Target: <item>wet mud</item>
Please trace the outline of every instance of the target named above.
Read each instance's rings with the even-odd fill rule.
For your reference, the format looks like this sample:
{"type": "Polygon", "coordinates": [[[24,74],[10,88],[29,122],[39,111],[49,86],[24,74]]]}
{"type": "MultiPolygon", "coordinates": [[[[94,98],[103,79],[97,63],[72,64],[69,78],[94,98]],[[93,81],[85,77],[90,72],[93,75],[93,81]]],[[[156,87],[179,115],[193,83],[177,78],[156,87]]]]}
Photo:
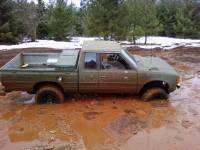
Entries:
{"type": "MultiPolygon", "coordinates": [[[[153,50],[151,51],[138,49],[136,46],[129,50],[135,54],[148,56],[152,55],[161,57],[176,68],[183,78],[181,88],[170,94],[169,100],[159,100],[148,102],[143,102],[139,97],[131,95],[72,95],[67,98],[65,104],[60,104],[38,105],[34,103],[34,95],[30,95],[24,92],[12,92],[8,93],[4,96],[0,96],[0,149],[5,150],[15,149],[17,150],[28,149],[32,150],[39,149],[52,149],[61,150],[70,149],[74,150],[78,149],[83,150],[87,149],[92,150],[113,150],[117,149],[126,150],[156,150],[162,149],[167,150],[176,149],[184,150],[193,149],[197,150],[200,149],[199,141],[200,137],[200,77],[198,73],[200,70],[200,49],[196,48],[180,48],[169,51],[153,50]]],[[[1,59],[3,64],[7,58],[3,59],[3,55],[0,54],[1,59]]],[[[7,51],[6,57],[9,55],[7,51]]]]}

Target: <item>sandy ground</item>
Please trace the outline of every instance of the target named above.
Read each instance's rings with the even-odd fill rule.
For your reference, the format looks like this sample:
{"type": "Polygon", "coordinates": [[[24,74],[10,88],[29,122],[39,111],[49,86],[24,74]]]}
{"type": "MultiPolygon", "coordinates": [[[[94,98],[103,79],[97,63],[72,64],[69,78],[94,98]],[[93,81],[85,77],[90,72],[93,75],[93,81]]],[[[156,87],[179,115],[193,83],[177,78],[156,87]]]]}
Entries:
{"type": "MultiPolygon", "coordinates": [[[[135,54],[150,56],[159,56],[167,61],[176,68],[183,78],[183,82],[181,88],[170,94],[169,101],[156,100],[158,101],[145,102],[141,101],[138,97],[130,95],[75,95],[69,96],[64,104],[48,105],[39,105],[32,103],[35,96],[26,94],[25,92],[15,92],[7,93],[6,96],[0,96],[0,149],[5,150],[13,149],[18,150],[24,149],[29,150],[41,150],[45,149],[50,150],[54,149],[59,150],[79,149],[100,150],[119,150],[117,149],[126,150],[176,150],[200,150],[199,140],[200,136],[200,75],[197,74],[200,69],[200,48],[186,48],[182,47],[169,51],[162,51],[156,48],[152,51],[144,50],[134,47],[129,50],[135,54]]],[[[49,49],[25,49],[21,50],[14,50],[6,52],[0,52],[0,65],[2,65],[19,52],[57,52],[57,50],[49,49]]]]}

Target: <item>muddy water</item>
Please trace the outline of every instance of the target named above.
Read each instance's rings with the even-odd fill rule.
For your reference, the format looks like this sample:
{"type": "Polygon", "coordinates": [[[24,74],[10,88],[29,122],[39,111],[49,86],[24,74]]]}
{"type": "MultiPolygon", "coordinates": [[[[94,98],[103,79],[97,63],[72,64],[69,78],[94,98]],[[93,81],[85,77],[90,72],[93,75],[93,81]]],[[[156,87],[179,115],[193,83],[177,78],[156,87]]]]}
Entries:
{"type": "Polygon", "coordinates": [[[1,110],[1,121],[3,125],[1,127],[1,136],[8,135],[1,140],[1,149],[8,149],[13,148],[18,149],[40,147],[47,149],[49,145],[52,147],[65,147],[69,146],[81,149],[107,149],[108,147],[114,149],[148,149],[161,149],[163,145],[168,145],[166,149],[188,148],[184,146],[191,142],[198,147],[198,140],[200,135],[199,112],[198,90],[200,81],[197,77],[185,82],[181,89],[172,94],[169,101],[163,101],[161,100],[149,102],[143,102],[136,97],[128,95],[118,96],[107,95],[93,96],[70,97],[65,104],[57,105],[46,105],[24,104],[22,100],[25,97],[19,92],[8,93],[6,97],[1,98],[0,104],[1,110]],[[13,101],[12,97],[19,98],[14,100],[13,101]],[[189,86],[190,90],[186,87],[189,86]]]}
{"type": "MultiPolygon", "coordinates": [[[[152,129],[156,129],[172,122],[176,117],[176,110],[169,101],[157,101],[148,103],[144,103],[136,97],[132,96],[116,96],[108,95],[77,97],[69,98],[65,104],[57,105],[49,105],[23,104],[20,97],[21,93],[15,92],[9,94],[1,100],[1,121],[6,123],[6,131],[1,134],[7,134],[8,136],[6,142],[0,141],[3,143],[1,148],[8,149],[13,145],[16,149],[16,145],[20,149],[29,146],[31,147],[36,146],[47,146],[50,144],[57,147],[57,139],[65,146],[65,141],[73,141],[80,147],[88,149],[103,149],[109,146],[113,148],[114,147],[125,143],[127,140],[141,132],[148,132],[152,129]],[[18,97],[18,101],[9,100],[10,97],[18,97]]],[[[4,126],[1,130],[5,130],[4,126]]]]}
{"type": "Polygon", "coordinates": [[[192,149],[200,149],[199,141],[200,137],[200,93],[199,95],[200,87],[200,80],[197,76],[193,78],[184,82],[181,89],[171,94],[170,99],[171,106],[176,110],[176,117],[170,122],[166,123],[158,128],[152,128],[152,130],[139,132],[137,135],[133,136],[120,146],[120,149],[124,149],[128,150],[137,149],[143,150],[150,149],[162,149],[166,150],[171,149],[185,150],[192,149]]]}
{"type": "Polygon", "coordinates": [[[200,78],[195,73],[199,70],[198,64],[186,63],[181,64],[175,60],[169,60],[183,76],[184,80],[180,89],[172,93],[168,101],[159,100],[150,102],[143,102],[137,97],[129,95],[74,95],[67,98],[65,104],[51,105],[36,105],[34,102],[34,96],[19,92],[15,92],[9,93],[5,96],[0,96],[0,149],[4,150],[17,149],[15,150],[28,149],[82,149],[97,150],[114,149],[130,150],[134,149],[139,150],[181,149],[185,150],[192,149],[200,149],[199,141],[200,137],[200,78]]]}

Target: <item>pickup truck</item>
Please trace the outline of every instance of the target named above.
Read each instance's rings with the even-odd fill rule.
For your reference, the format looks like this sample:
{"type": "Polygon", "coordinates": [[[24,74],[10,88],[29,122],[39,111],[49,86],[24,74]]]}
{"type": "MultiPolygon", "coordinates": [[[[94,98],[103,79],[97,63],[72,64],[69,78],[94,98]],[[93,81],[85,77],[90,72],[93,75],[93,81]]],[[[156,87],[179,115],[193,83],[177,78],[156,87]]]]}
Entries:
{"type": "Polygon", "coordinates": [[[176,89],[180,79],[178,73],[168,64],[162,59],[155,57],[143,57],[136,55],[130,54],[127,50],[122,48],[117,42],[111,41],[85,41],[81,50],[64,50],[60,53],[20,53],[0,69],[0,81],[5,88],[5,92],[14,91],[26,91],[29,93],[36,94],[35,97],[37,103],[60,103],[64,102],[64,97],[65,93],[129,93],[141,95],[144,101],[155,99],[164,99],[168,98],[168,94],[176,89]]]}

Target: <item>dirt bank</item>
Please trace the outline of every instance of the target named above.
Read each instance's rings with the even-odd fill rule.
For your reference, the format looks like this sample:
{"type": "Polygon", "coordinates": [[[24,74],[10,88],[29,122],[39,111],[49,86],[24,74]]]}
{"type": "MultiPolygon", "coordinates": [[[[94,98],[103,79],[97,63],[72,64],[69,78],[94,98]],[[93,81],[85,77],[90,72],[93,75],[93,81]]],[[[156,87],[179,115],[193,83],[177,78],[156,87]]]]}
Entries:
{"type": "MultiPolygon", "coordinates": [[[[137,97],[129,95],[75,95],[69,96],[64,104],[52,105],[37,105],[33,103],[33,95],[29,95],[23,92],[12,92],[0,97],[0,149],[10,150],[11,149],[55,149],[59,150],[70,149],[95,149],[99,150],[114,149],[130,150],[134,149],[138,150],[173,149],[200,149],[199,143],[200,135],[200,79],[195,72],[200,71],[200,48],[186,48],[182,47],[170,51],[152,50],[142,50],[134,47],[129,49],[132,53],[145,56],[158,56],[163,58],[176,68],[184,78],[181,88],[170,95],[169,101],[161,101],[143,102],[137,97]]],[[[57,50],[42,49],[24,49],[4,52],[0,52],[0,64],[3,64],[19,52],[57,52],[57,50]]]]}

